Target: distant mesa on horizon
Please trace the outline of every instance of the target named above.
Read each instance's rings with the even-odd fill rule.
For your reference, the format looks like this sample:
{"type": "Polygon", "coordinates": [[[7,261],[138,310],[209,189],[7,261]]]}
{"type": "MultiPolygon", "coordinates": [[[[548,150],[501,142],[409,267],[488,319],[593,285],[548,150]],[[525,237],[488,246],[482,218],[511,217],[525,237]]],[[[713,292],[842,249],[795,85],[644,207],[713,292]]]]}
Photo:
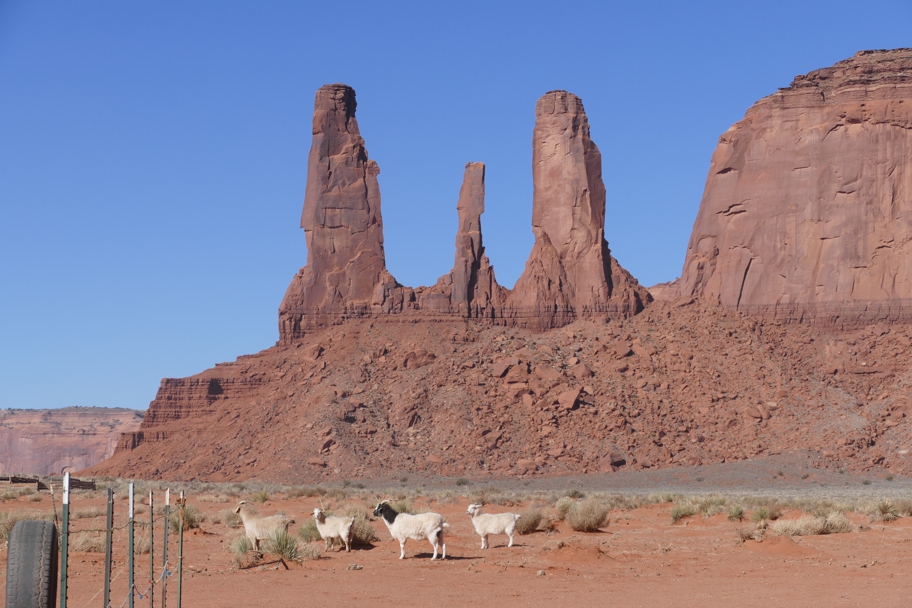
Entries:
{"type": "Polygon", "coordinates": [[[126,408],[115,408],[72,406],[54,409],[0,409],[0,475],[20,474],[37,475],[48,475],[83,469],[101,462],[112,456],[122,434],[137,431],[143,419],[143,412],[126,408]]]}

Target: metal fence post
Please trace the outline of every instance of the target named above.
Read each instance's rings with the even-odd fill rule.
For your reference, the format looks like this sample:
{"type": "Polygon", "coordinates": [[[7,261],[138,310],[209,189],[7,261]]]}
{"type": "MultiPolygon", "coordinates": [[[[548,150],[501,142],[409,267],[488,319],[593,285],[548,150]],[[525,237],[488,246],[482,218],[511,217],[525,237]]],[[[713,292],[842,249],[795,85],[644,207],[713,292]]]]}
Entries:
{"type": "Polygon", "coordinates": [[[181,608],[182,590],[183,556],[183,541],[184,519],[184,506],[185,504],[184,491],[181,491],[180,495],[179,510],[179,541],[177,595],[177,608],[181,608]]]}
{"type": "Polygon", "coordinates": [[[150,579],[149,598],[150,608],[154,608],[154,587],[155,581],[154,558],[154,516],[153,491],[150,489],[149,496],[149,511],[150,515],[149,522],[149,538],[150,572],[150,579]]]}
{"type": "Polygon", "coordinates": [[[129,570],[128,583],[129,593],[128,602],[129,608],[134,608],[134,587],[135,583],[134,578],[134,484],[132,481],[129,485],[128,544],[128,572],[129,570]]]}
{"type": "Polygon", "coordinates": [[[61,553],[60,586],[60,600],[59,604],[60,608],[66,608],[67,600],[67,578],[68,554],[69,498],[70,475],[68,472],[64,474],[63,483],[62,528],[60,549],[61,553]]]}
{"type": "Polygon", "coordinates": [[[163,547],[163,565],[164,575],[162,579],[162,608],[166,608],[168,568],[168,535],[170,524],[170,489],[166,489],[164,512],[164,530],[163,534],[164,538],[163,547]]]}
{"type": "Polygon", "coordinates": [[[105,554],[104,581],[104,585],[103,589],[104,593],[104,608],[108,608],[110,604],[110,586],[112,559],[112,545],[113,527],[114,505],[114,491],[109,486],[108,491],[108,496],[106,518],[106,537],[105,541],[106,545],[105,554]]]}

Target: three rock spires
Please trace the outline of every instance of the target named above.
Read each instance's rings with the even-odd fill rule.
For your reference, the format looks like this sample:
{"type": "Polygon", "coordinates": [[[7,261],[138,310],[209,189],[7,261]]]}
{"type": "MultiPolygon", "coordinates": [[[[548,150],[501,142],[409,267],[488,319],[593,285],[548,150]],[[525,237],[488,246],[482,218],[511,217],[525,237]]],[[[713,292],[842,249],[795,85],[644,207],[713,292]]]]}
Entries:
{"type": "Polygon", "coordinates": [[[355,91],[343,83],[322,86],[315,95],[312,142],[301,225],[304,230],[308,252],[307,265],[294,276],[279,309],[280,341],[290,342],[312,329],[323,328],[347,318],[394,315],[485,319],[497,324],[543,330],[561,326],[583,317],[627,317],[639,312],[652,296],[612,258],[604,237],[605,191],[601,175],[601,154],[590,138],[588,122],[581,100],[567,91],[551,91],[538,100],[533,141],[533,228],[535,243],[523,273],[512,291],[499,285],[483,248],[480,217],[484,210],[484,163],[467,163],[457,206],[459,219],[454,267],[432,287],[414,289],[400,285],[385,268],[378,164],[368,158],[355,116],[355,91]]]}

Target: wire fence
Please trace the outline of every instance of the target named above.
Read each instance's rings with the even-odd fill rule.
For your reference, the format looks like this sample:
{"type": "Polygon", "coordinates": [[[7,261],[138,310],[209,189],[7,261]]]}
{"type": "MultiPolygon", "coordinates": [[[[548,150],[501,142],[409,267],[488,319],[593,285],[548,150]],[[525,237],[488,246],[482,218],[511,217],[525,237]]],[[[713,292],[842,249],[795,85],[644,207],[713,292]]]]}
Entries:
{"type": "Polygon", "coordinates": [[[60,595],[60,608],[66,608],[68,591],[68,555],[71,537],[75,534],[105,534],[105,572],[102,585],[82,607],[86,608],[91,605],[103,594],[102,608],[116,608],[110,597],[111,585],[126,572],[128,579],[127,592],[119,608],[134,608],[135,600],[148,600],[149,608],[155,608],[156,588],[160,589],[158,596],[161,608],[167,608],[167,582],[172,576],[177,575],[176,607],[181,608],[183,552],[183,532],[185,528],[185,510],[186,500],[182,491],[175,505],[176,509],[172,514],[171,507],[170,490],[165,491],[165,505],[157,515],[154,510],[154,491],[149,491],[149,517],[142,522],[136,519],[134,484],[129,485],[127,522],[114,526],[115,503],[113,490],[109,488],[106,515],[106,525],[81,528],[70,524],[70,498],[69,475],[65,475],[62,486],[63,494],[60,516],[58,513],[57,498],[52,485],[51,490],[54,522],[61,540],[60,595]],[[135,569],[136,539],[134,534],[137,527],[148,532],[148,573],[147,584],[142,592],[137,586],[135,569]],[[127,561],[121,565],[117,573],[111,576],[115,536],[125,532],[128,536],[126,545],[127,561]],[[172,526],[176,527],[178,550],[175,573],[168,557],[168,531],[172,526]],[[155,562],[156,524],[162,525],[161,544],[161,561],[157,569],[155,562]]]}

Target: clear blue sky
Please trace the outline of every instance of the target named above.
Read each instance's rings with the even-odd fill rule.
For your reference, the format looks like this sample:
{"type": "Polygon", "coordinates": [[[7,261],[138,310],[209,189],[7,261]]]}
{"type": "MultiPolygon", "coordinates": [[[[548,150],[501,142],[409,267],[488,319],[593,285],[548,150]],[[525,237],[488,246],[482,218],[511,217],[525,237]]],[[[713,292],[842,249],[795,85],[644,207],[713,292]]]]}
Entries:
{"type": "Polygon", "coordinates": [[[862,49],[912,46],[912,2],[896,1],[634,2],[167,2],[47,2],[0,0],[0,409],[81,405],[147,407],[162,377],[181,377],[269,346],[277,340],[277,308],[290,278],[307,258],[299,223],[305,181],[314,90],[325,83],[346,82],[358,91],[358,120],[370,154],[379,163],[388,268],[402,284],[429,285],[452,267],[456,201],[465,162],[487,163],[487,210],[483,218],[485,243],[501,284],[513,286],[531,248],[531,137],[536,99],[550,89],[567,89],[583,98],[594,139],[602,151],[608,199],[606,235],[615,257],[646,286],[678,276],[716,139],[758,99],[788,85],[795,75],[835,63],[862,49]]]}

